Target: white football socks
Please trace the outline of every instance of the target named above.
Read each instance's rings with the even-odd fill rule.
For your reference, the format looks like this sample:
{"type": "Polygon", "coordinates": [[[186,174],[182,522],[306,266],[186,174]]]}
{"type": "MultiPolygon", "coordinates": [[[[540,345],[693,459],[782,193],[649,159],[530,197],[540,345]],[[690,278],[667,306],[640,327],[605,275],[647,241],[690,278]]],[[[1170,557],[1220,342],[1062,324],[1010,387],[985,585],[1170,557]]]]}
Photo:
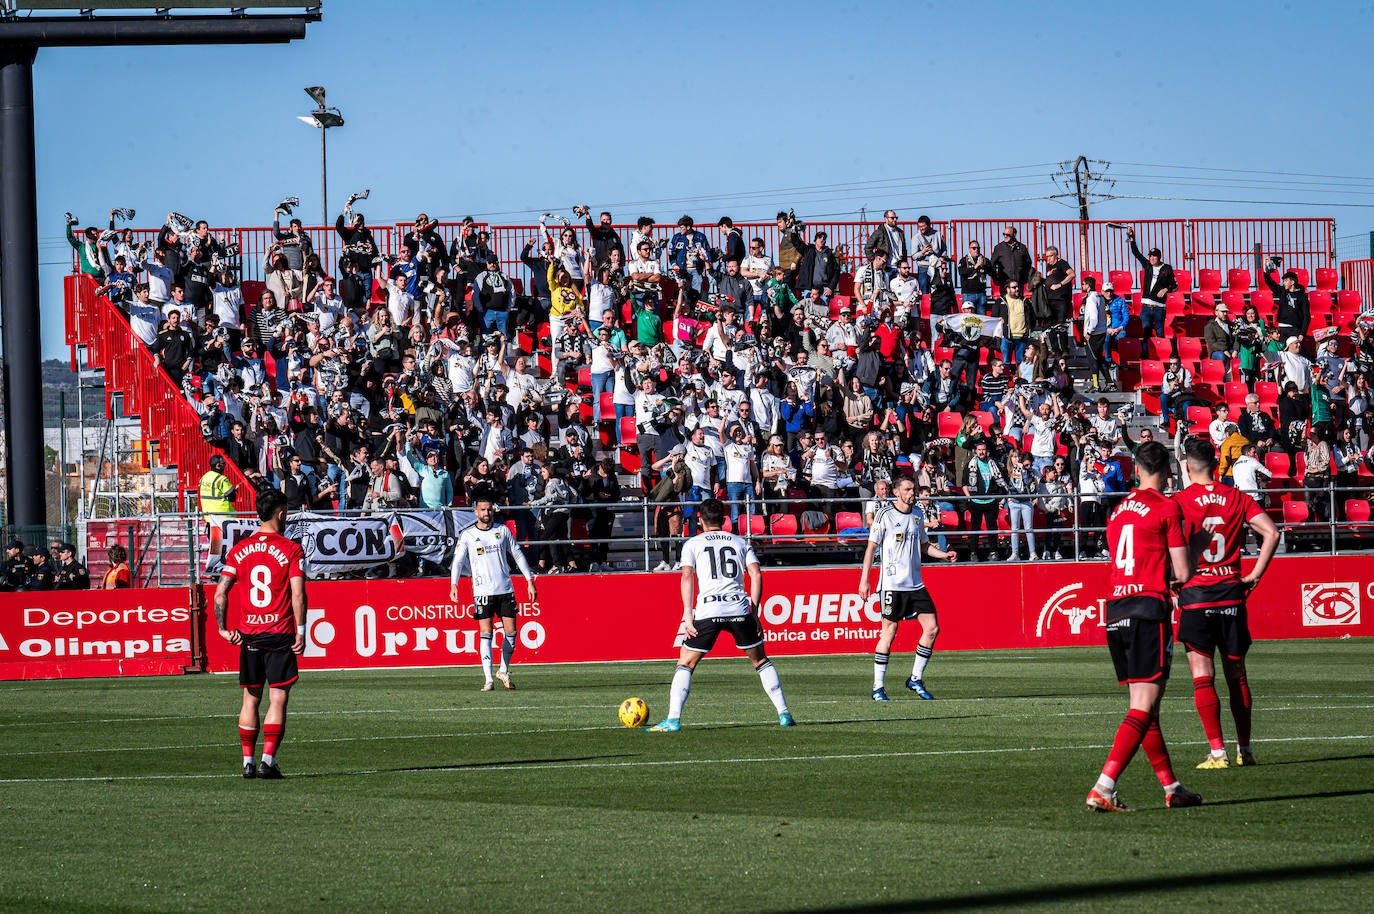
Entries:
{"type": "Polygon", "coordinates": [[[693,672],[690,668],[683,666],[677,666],[670,689],[670,707],[668,715],[668,719],[680,719],[684,705],[690,693],[693,672]]]}

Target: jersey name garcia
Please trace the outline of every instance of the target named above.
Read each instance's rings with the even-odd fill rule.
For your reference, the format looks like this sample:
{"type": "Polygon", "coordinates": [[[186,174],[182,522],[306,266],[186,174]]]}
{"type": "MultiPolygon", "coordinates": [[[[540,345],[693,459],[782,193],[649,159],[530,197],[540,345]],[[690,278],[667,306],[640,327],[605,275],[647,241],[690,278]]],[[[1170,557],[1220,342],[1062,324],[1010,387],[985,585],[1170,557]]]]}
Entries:
{"type": "Polygon", "coordinates": [[[923,589],[922,564],[925,547],[929,542],[925,526],[925,515],[919,507],[914,507],[910,513],[904,513],[895,507],[876,516],[869,534],[869,542],[877,544],[881,550],[881,571],[879,585],[880,591],[911,591],[923,589]]]}
{"type": "Polygon", "coordinates": [[[740,537],[721,531],[709,531],[693,537],[684,545],[681,557],[682,567],[694,569],[697,586],[694,619],[746,616],[750,610],[749,596],[744,587],[743,580],[748,567],[758,561],[751,545],[740,537]]]}
{"type": "Polygon", "coordinates": [[[1109,599],[1116,600],[1137,597],[1154,597],[1164,601],[1169,599],[1167,573],[1170,566],[1169,549],[1185,545],[1182,528],[1182,512],[1178,504],[1158,491],[1138,488],[1120,503],[1106,525],[1110,559],[1109,578],[1109,599]]]}
{"type": "Polygon", "coordinates": [[[510,572],[509,556],[514,555],[522,573],[529,577],[530,572],[523,555],[507,527],[501,523],[484,531],[475,526],[471,526],[462,531],[456,544],[451,573],[452,582],[456,584],[465,564],[470,566],[474,598],[514,593],[510,572]]]}
{"type": "Polygon", "coordinates": [[[290,579],[303,576],[303,552],[299,544],[279,534],[259,531],[230,548],[221,575],[236,581],[234,592],[237,604],[237,631],[246,634],[282,634],[295,635],[296,629],[292,607],[290,579]]]}
{"type": "Polygon", "coordinates": [[[1240,557],[1248,523],[1263,511],[1253,498],[1238,489],[1221,484],[1194,484],[1174,496],[1183,513],[1184,532],[1195,567],[1195,577],[1192,582],[1194,586],[1237,582],[1240,578],[1240,557]]]}

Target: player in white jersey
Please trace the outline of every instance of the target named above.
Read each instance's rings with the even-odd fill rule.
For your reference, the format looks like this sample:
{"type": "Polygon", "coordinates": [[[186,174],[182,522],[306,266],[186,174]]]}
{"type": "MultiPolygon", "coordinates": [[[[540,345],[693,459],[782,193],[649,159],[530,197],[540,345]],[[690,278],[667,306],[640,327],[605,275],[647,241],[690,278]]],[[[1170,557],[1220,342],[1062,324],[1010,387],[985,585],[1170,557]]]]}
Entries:
{"type": "Polygon", "coordinates": [[[873,686],[871,696],[874,701],[889,701],[884,682],[892,644],[900,621],[917,618],[922,628],[911,677],[906,680],[906,687],[928,701],[934,697],[924,686],[923,676],[939,631],[936,608],[922,580],[922,562],[925,557],[954,563],[957,559],[956,551],[944,551],[931,544],[926,534],[924,513],[916,506],[917,490],[913,479],[903,477],[894,482],[892,507],[874,518],[862,567],[858,591],[859,598],[866,604],[870,594],[869,579],[876,547],[881,546],[881,569],[879,585],[882,609],[881,632],[875,649],[873,686]]]}
{"type": "Polygon", "coordinates": [[[515,621],[519,608],[514,596],[508,556],[513,557],[526,582],[529,602],[537,599],[535,578],[519,546],[505,525],[493,525],[495,510],[490,499],[479,498],[473,506],[476,524],[463,530],[458,539],[452,564],[450,598],[453,603],[458,603],[458,582],[465,564],[470,565],[474,599],[474,615],[479,627],[481,661],[485,679],[481,691],[493,691],[493,617],[500,616],[503,632],[500,666],[495,675],[507,690],[514,689],[508,669],[519,638],[515,621]]]}
{"type": "Polygon", "coordinates": [[[775,707],[781,727],[794,725],[776,670],[766,655],[764,635],[758,613],[762,590],[762,574],[751,544],[739,537],[722,531],[726,510],[724,503],[711,497],[702,502],[698,510],[705,531],[693,537],[683,546],[680,587],[686,636],[672,682],[668,717],[650,729],[655,732],[679,731],[681,713],[690,692],[693,672],[698,662],[710,651],[721,631],[732,633],[736,644],[752,662],[766,692],[775,707]],[[743,583],[746,572],[750,581],[747,592],[743,583]]]}

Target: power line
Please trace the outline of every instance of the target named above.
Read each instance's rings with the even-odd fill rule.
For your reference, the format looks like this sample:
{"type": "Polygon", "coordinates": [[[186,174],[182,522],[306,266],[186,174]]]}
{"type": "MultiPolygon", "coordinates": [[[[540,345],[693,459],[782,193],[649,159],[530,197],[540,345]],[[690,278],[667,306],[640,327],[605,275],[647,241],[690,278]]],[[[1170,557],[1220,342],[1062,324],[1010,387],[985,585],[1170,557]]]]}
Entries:
{"type": "Polygon", "coordinates": [[[1229,173],[1292,177],[1309,177],[1374,182],[1374,177],[1342,175],[1327,175],[1323,174],[1237,169],[1200,166],[1189,166],[1166,164],[1118,162],[1117,164],[1134,167],[1156,168],[1173,170],[1208,171],[1229,173]]]}

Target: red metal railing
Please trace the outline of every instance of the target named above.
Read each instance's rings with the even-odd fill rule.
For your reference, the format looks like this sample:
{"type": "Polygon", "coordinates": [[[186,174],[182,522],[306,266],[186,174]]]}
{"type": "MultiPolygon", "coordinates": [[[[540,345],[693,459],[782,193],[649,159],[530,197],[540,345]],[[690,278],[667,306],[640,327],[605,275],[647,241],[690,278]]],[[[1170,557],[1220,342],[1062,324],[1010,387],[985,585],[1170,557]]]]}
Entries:
{"type": "MultiPolygon", "coordinates": [[[[179,504],[183,492],[197,486],[202,475],[208,470],[211,455],[223,452],[207,443],[201,432],[200,417],[131,328],[126,317],[104,297],[95,295],[95,283],[88,276],[74,275],[64,279],[69,337],[87,345],[87,365],[105,370],[106,414],[113,419],[112,393],[123,394],[123,413],[139,417],[141,435],[145,441],[158,441],[159,463],[176,467],[179,504]]],[[[251,510],[253,487],[236,465],[228,461],[225,474],[237,488],[236,509],[243,511],[251,510]]]]}
{"type": "Polygon", "coordinates": [[[1374,259],[1344,260],[1340,263],[1341,278],[1341,287],[1345,289],[1352,289],[1360,292],[1361,300],[1368,306],[1374,306],[1374,259]]]}
{"type": "MultiPolygon", "coordinates": [[[[1167,261],[1196,275],[1198,269],[1252,269],[1256,243],[1267,254],[1280,254],[1286,267],[1306,269],[1309,276],[1334,263],[1334,222],[1324,218],[1133,220],[1141,250],[1158,245],[1167,261]]],[[[1124,232],[1110,228],[1107,220],[961,219],[932,223],[944,233],[950,255],[962,256],[971,240],[979,241],[986,256],[1000,240],[1004,226],[1013,225],[1038,265],[1047,246],[1055,245],[1078,272],[1139,271],[1124,232]]],[[[808,221],[806,237],[823,230],[832,249],[846,248],[846,272],[861,266],[864,242],[883,223],[879,219],[865,222],[808,221]]],[[[521,277],[520,254],[526,243],[543,241],[538,225],[476,225],[492,233],[492,245],[508,274],[521,277]]],[[[242,254],[242,280],[262,280],[264,258],[274,241],[271,226],[212,230],[239,243],[242,254]]],[[[342,244],[333,226],[311,226],[306,229],[327,272],[335,272],[342,244]]],[[[382,254],[393,254],[412,224],[370,226],[382,254]]],[[[771,255],[776,256],[779,237],[776,222],[736,223],[746,238],[760,237],[771,255]]],[[[712,246],[720,247],[723,234],[715,224],[697,225],[712,246]]],[[[459,233],[461,223],[445,222],[435,228],[448,245],[459,233]]],[[[613,225],[627,250],[635,225],[623,223],[613,225]]],[[[571,226],[583,248],[591,243],[584,223],[573,221],[571,226]]],[[[654,228],[654,238],[668,238],[677,228],[663,222],[654,228]]],[[[157,229],[134,229],[137,241],[156,240],[157,229]]],[[[899,223],[911,240],[916,223],[905,220],[899,223]]],[[[554,221],[548,227],[555,236],[563,227],[554,221]]]]}

